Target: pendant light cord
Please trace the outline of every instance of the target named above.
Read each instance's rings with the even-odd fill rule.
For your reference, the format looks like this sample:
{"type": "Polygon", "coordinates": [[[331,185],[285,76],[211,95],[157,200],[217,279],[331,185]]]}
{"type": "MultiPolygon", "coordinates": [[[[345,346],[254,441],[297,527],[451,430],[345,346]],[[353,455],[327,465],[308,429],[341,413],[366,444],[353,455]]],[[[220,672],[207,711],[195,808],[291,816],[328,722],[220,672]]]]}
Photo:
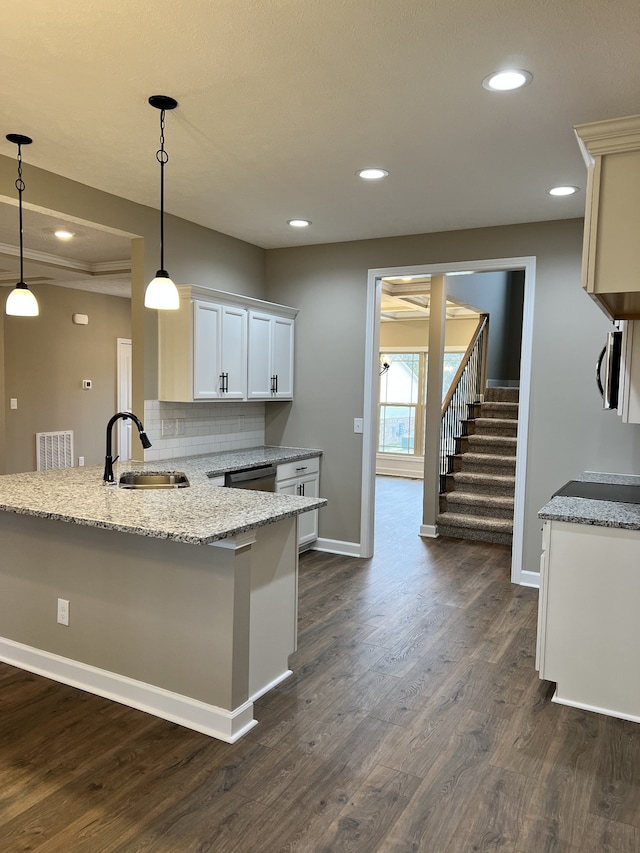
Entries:
{"type": "Polygon", "coordinates": [[[23,216],[22,195],[25,188],[25,184],[22,175],[22,163],[21,144],[18,142],[18,153],[17,157],[18,167],[18,177],[15,182],[15,185],[19,195],[19,239],[20,253],[19,257],[20,261],[20,283],[24,282],[23,259],[23,216]]]}
{"type": "Polygon", "coordinates": [[[160,116],[160,147],[156,153],[156,158],[160,164],[161,175],[160,182],[160,267],[163,272],[165,268],[164,263],[164,168],[169,159],[169,157],[164,147],[165,141],[164,133],[165,125],[165,110],[162,108],[160,116]]]}

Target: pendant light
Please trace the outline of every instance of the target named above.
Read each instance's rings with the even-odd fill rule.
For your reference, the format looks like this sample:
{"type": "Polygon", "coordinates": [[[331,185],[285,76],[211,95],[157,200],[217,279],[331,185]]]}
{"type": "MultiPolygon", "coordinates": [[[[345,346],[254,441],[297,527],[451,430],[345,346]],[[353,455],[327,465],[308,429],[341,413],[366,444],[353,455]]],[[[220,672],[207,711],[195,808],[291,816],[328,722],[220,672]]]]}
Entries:
{"type": "Polygon", "coordinates": [[[177,310],[179,306],[179,295],[176,287],[164,267],[164,168],[169,159],[164,147],[165,112],[176,108],[178,104],[176,100],[168,96],[160,95],[154,95],[149,98],[149,104],[160,111],[160,148],[155,154],[160,166],[160,269],[156,272],[156,276],[147,286],[144,303],[146,307],[163,310],[177,310]]]}
{"type": "Polygon", "coordinates": [[[24,281],[23,236],[23,219],[22,196],[25,188],[25,184],[22,178],[22,146],[32,144],[32,138],[19,134],[7,134],[6,139],[18,146],[17,160],[18,166],[18,176],[15,182],[19,200],[19,239],[20,277],[15,289],[11,291],[6,302],[6,314],[14,316],[38,316],[39,309],[37,300],[24,281]]]}

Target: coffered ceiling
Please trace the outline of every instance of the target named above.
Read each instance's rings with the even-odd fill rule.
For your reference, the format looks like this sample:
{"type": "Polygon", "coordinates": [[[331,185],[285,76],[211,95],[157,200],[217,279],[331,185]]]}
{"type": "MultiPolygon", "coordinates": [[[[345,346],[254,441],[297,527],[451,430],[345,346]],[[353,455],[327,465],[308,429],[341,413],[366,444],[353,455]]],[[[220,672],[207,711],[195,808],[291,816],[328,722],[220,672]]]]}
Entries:
{"type": "Polygon", "coordinates": [[[158,113],[147,104],[149,94],[170,94],[180,103],[167,117],[167,211],[264,247],[281,247],[582,216],[584,207],[585,169],[572,130],[575,124],[637,113],[640,87],[640,11],[637,0],[452,0],[437,3],[432,0],[176,0],[65,0],[25,0],[4,7],[0,153],[14,158],[16,148],[4,140],[5,133],[23,133],[33,137],[24,162],[150,206],[158,206],[158,113]],[[493,93],[481,87],[484,76],[507,65],[527,69],[533,81],[520,91],[493,93]],[[355,175],[358,168],[380,165],[390,173],[383,181],[366,183],[355,175]],[[546,191],[555,184],[577,185],[581,191],[569,198],[552,198],[546,191]],[[286,225],[292,217],[307,217],[313,224],[302,232],[286,225]]]}

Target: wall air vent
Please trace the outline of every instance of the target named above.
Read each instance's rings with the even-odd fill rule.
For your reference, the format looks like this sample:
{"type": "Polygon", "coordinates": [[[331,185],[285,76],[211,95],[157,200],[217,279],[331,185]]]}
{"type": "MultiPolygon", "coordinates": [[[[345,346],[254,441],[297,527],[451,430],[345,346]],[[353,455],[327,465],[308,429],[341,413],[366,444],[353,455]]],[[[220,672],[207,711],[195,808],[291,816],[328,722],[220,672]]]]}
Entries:
{"type": "Polygon", "coordinates": [[[44,432],[36,434],[36,445],[37,467],[38,471],[67,468],[73,466],[73,430],[68,431],[44,432]]]}

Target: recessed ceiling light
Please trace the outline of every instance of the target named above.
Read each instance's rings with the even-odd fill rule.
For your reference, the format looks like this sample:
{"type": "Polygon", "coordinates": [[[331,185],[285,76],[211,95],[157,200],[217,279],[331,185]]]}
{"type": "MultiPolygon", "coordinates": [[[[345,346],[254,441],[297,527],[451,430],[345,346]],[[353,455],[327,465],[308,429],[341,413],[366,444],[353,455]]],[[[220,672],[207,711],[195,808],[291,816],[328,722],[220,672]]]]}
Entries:
{"type": "Polygon", "coordinates": [[[54,232],[54,233],[57,238],[63,240],[67,240],[71,239],[75,236],[73,232],[67,230],[61,229],[54,232]]]}
{"type": "Polygon", "coordinates": [[[366,169],[359,170],[356,174],[363,179],[368,180],[378,180],[387,176],[390,173],[386,170],[379,168],[364,168],[366,169]]]}
{"type": "Polygon", "coordinates": [[[311,225],[311,221],[304,219],[291,219],[293,220],[288,220],[288,224],[292,227],[299,228],[303,228],[307,227],[311,225]]]}
{"type": "Polygon", "coordinates": [[[482,86],[489,91],[511,91],[523,87],[532,81],[533,76],[529,71],[518,69],[510,69],[492,73],[483,79],[482,86]]]}
{"type": "Polygon", "coordinates": [[[579,188],[574,186],[556,186],[547,191],[551,196],[567,196],[572,195],[579,191],[579,188]]]}

